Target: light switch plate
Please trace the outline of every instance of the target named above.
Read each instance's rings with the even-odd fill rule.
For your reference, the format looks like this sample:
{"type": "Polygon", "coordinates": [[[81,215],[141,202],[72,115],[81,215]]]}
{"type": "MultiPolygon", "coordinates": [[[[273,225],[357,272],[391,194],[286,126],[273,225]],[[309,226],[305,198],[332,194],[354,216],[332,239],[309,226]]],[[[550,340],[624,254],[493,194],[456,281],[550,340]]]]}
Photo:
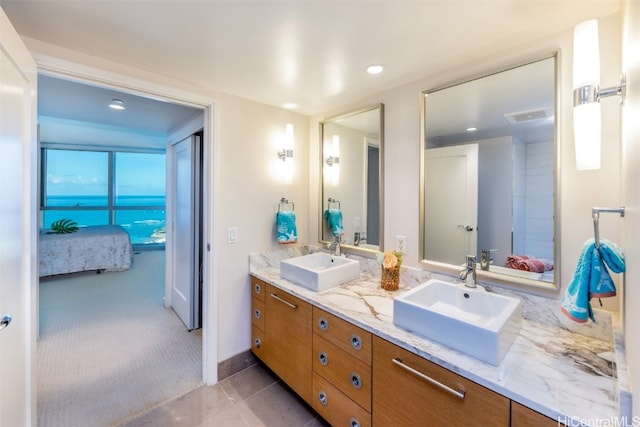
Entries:
{"type": "Polygon", "coordinates": [[[228,228],[227,239],[227,243],[237,243],[238,239],[238,236],[237,227],[230,227],[228,228]]]}

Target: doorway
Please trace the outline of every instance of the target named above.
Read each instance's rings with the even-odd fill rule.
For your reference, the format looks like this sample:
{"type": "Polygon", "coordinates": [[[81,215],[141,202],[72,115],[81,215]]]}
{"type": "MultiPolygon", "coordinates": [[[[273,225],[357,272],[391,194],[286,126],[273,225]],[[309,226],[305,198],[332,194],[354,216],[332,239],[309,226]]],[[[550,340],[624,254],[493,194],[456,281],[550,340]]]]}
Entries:
{"type": "MultiPolygon", "coordinates": [[[[200,316],[203,328],[200,333],[203,335],[201,348],[202,356],[200,362],[203,382],[216,383],[218,373],[214,371],[217,365],[214,334],[215,328],[211,325],[216,321],[212,316],[208,316],[207,307],[213,306],[210,302],[213,296],[205,278],[208,273],[210,260],[206,256],[201,256],[201,263],[195,269],[195,275],[204,278],[199,282],[202,284],[201,295],[208,296],[209,302],[201,302],[200,316]],[[213,366],[214,370],[206,369],[207,366],[213,366]],[[201,363],[205,360],[209,360],[209,364],[201,363]],[[205,346],[206,341],[209,345],[205,346]]],[[[188,101],[191,106],[200,110],[201,114],[199,125],[199,129],[203,129],[200,135],[202,142],[201,147],[204,154],[201,158],[201,167],[203,179],[201,188],[210,186],[208,179],[211,175],[209,170],[211,163],[210,157],[212,153],[210,131],[212,124],[212,114],[213,104],[197,96],[186,100],[184,93],[174,99],[172,90],[167,88],[161,98],[158,92],[145,92],[143,87],[133,95],[140,96],[148,96],[163,103],[173,103],[177,105],[184,105],[188,101]]],[[[210,229],[206,221],[201,221],[201,232],[197,234],[201,240],[192,242],[194,247],[203,247],[203,242],[210,240],[207,238],[210,229]]],[[[131,85],[115,86],[111,83],[104,83],[104,87],[115,90],[130,90],[131,85]]],[[[175,135],[195,129],[194,121],[190,121],[183,128],[176,130],[175,135]]],[[[202,211],[207,213],[211,202],[206,197],[201,200],[202,211]]],[[[84,84],[83,78],[73,78],[73,83],[84,84]]],[[[92,82],[103,80],[99,78],[100,72],[96,71],[98,75],[92,82]]],[[[168,239],[173,232],[167,228],[168,239]]],[[[206,218],[206,215],[201,215],[200,218],[206,218]]],[[[130,92],[121,92],[127,94],[133,94],[130,92]]],[[[167,207],[171,202],[167,200],[167,207]]]]}

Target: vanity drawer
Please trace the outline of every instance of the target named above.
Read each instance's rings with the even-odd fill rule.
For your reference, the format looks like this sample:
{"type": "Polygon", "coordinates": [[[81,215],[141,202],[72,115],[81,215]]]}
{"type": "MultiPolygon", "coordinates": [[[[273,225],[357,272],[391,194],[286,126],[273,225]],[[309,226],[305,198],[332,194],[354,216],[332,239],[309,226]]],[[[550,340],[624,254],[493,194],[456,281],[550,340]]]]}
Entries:
{"type": "Polygon", "coordinates": [[[251,298],[251,315],[252,325],[264,331],[265,329],[265,303],[261,301],[256,298],[251,298]]]}
{"type": "Polygon", "coordinates": [[[265,345],[265,335],[264,331],[260,329],[253,325],[252,324],[251,333],[251,351],[259,358],[264,361],[265,345]]]}
{"type": "Polygon", "coordinates": [[[318,374],[313,373],[313,382],[312,406],[324,419],[334,426],[366,427],[371,425],[371,415],[357,404],[341,392],[318,374]]]}
{"type": "Polygon", "coordinates": [[[313,370],[354,401],[369,413],[371,410],[371,366],[350,355],[333,344],[315,334],[313,335],[313,370]]]}
{"type": "Polygon", "coordinates": [[[250,275],[251,287],[251,293],[253,298],[255,298],[264,303],[265,301],[266,287],[267,287],[265,282],[250,275]]]}
{"type": "Polygon", "coordinates": [[[313,307],[313,332],[358,359],[369,365],[371,364],[371,359],[372,337],[371,333],[360,328],[323,310],[313,307]]]}
{"type": "Polygon", "coordinates": [[[376,425],[414,426],[419,425],[483,426],[506,427],[510,425],[510,400],[476,383],[391,343],[375,336],[374,340],[372,413],[376,415],[376,425]]]}

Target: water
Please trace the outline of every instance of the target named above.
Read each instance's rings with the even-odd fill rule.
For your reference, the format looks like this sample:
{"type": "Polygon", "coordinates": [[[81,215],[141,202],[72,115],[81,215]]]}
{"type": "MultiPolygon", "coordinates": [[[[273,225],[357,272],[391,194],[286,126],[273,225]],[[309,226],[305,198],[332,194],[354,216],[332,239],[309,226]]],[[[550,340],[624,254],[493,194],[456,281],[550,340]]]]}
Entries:
{"type": "MultiPolygon", "coordinates": [[[[150,209],[120,210],[115,210],[115,224],[120,225],[129,232],[133,244],[165,243],[165,233],[166,213],[165,206],[166,200],[165,196],[118,196],[116,200],[116,206],[122,207],[135,206],[141,206],[150,207],[150,209]]],[[[44,211],[44,227],[49,228],[52,222],[61,219],[70,219],[77,222],[79,226],[100,225],[109,224],[109,211],[107,207],[107,196],[47,196],[47,207],[60,207],[62,210],[44,211]],[[86,206],[97,207],[103,207],[106,209],[96,210],[86,210],[78,209],[86,206]],[[75,209],[63,209],[66,207],[72,207],[75,209]]]]}

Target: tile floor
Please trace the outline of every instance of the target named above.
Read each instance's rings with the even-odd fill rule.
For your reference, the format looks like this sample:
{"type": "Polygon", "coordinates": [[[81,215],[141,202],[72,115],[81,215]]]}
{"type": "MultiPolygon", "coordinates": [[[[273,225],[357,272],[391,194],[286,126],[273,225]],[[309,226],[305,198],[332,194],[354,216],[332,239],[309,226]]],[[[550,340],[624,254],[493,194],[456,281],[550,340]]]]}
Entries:
{"type": "Polygon", "coordinates": [[[227,426],[233,427],[260,426],[325,427],[330,425],[321,418],[303,401],[262,364],[258,363],[211,386],[203,386],[179,398],[159,406],[143,416],[123,424],[122,427],[198,427],[227,426]]]}

